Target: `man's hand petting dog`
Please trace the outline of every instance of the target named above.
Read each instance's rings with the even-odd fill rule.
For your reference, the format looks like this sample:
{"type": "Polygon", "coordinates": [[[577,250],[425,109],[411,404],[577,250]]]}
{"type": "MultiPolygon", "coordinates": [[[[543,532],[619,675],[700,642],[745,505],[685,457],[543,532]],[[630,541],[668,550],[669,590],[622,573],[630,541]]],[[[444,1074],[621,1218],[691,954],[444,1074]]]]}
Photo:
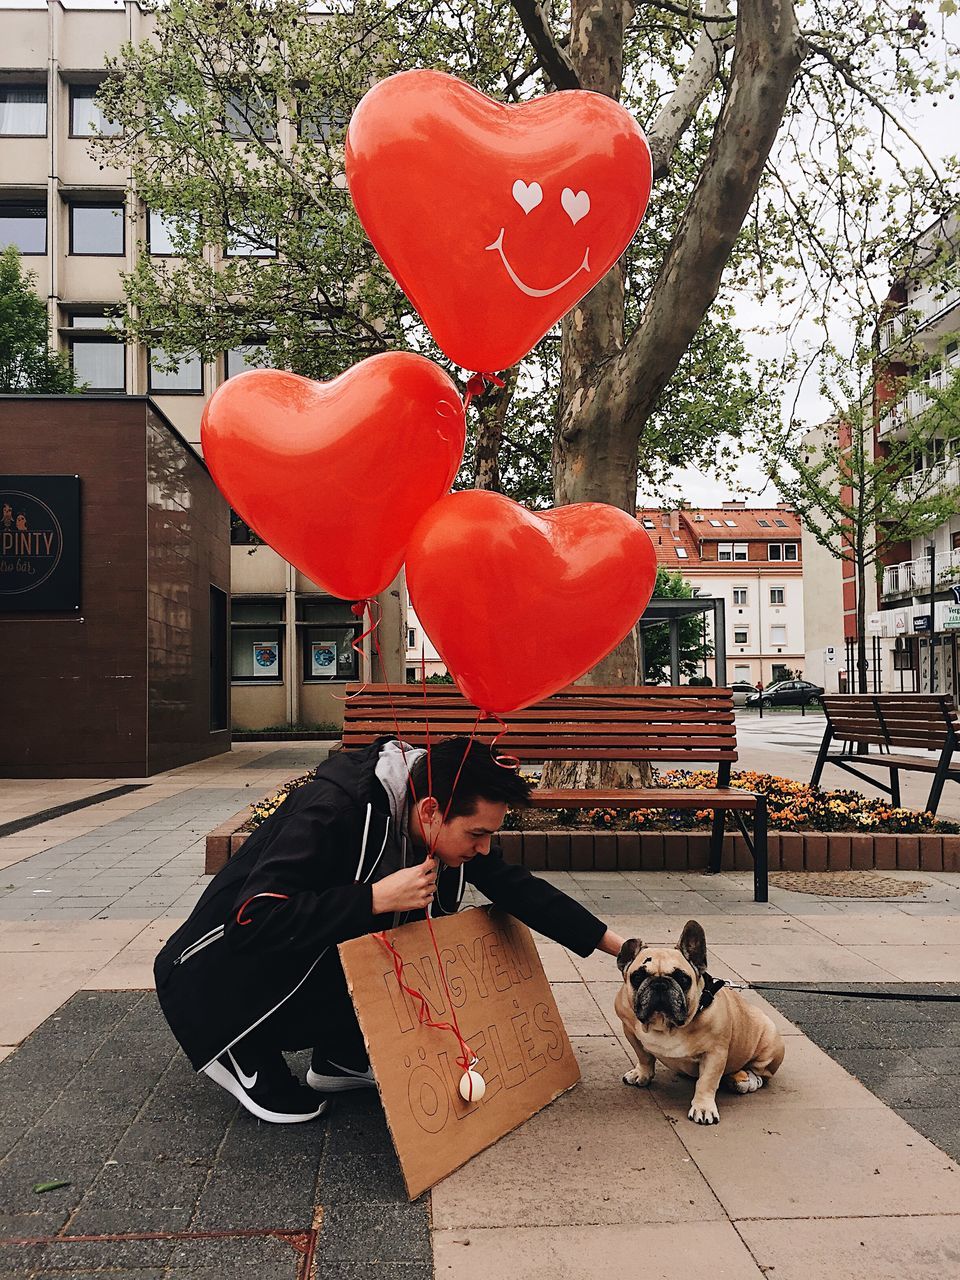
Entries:
{"type": "Polygon", "coordinates": [[[428,856],[424,862],[395,872],[372,885],[372,914],[379,915],[400,911],[423,910],[432,902],[436,888],[437,860],[428,856]]]}
{"type": "Polygon", "coordinates": [[[770,1018],[728,986],[713,982],[708,972],[705,933],[697,921],[687,922],[677,947],[650,947],[635,938],[624,941],[617,961],[624,980],[614,1003],[627,1038],[637,1055],[637,1066],[622,1076],[625,1084],[648,1087],[653,1080],[657,1062],[697,1081],[688,1116],[694,1123],[710,1125],[720,1121],[715,1095],[721,1083],[732,1092],[744,1094],[756,1091],[778,1070],[784,1055],[784,1043],[770,1018]]]}

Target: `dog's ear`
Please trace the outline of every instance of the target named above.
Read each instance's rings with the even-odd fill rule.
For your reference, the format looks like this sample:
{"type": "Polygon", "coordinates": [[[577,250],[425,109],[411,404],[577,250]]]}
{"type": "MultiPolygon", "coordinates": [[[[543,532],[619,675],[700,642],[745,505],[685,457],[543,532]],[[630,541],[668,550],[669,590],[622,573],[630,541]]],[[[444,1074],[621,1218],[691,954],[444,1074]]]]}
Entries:
{"type": "Polygon", "coordinates": [[[618,969],[623,973],[642,948],[642,944],[639,938],[629,938],[623,944],[617,958],[618,969]]]}
{"type": "Polygon", "coordinates": [[[704,971],[707,966],[707,950],[704,930],[698,922],[690,920],[685,925],[677,948],[697,971],[704,971]]]}

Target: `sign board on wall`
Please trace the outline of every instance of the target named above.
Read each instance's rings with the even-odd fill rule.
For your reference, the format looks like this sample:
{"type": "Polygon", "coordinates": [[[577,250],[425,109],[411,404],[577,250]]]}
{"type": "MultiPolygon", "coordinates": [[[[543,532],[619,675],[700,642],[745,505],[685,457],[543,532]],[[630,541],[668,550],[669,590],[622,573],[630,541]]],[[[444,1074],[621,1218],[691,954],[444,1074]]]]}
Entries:
{"type": "Polygon", "coordinates": [[[476,908],[433,922],[443,969],[440,973],[427,922],[413,923],[389,932],[389,939],[404,960],[404,982],[426,998],[433,1021],[450,1022],[452,1002],[461,1032],[479,1061],[476,1067],[487,1085],[482,1100],[466,1103],[460,1095],[459,1045],[454,1033],[419,1025],[415,1003],[399,988],[392,956],[373,935],[339,944],[339,952],[411,1200],[529,1118],[580,1080],[579,1067],[562,1024],[530,932],[510,916],[487,908],[476,908]]]}
{"type": "Polygon", "coordinates": [[[76,475],[18,476],[0,476],[0,613],[78,612],[80,608],[80,478],[76,475]]]}
{"type": "Polygon", "coordinates": [[[946,629],[956,629],[960,628],[960,605],[952,604],[948,604],[944,606],[943,627],[946,629]]]}

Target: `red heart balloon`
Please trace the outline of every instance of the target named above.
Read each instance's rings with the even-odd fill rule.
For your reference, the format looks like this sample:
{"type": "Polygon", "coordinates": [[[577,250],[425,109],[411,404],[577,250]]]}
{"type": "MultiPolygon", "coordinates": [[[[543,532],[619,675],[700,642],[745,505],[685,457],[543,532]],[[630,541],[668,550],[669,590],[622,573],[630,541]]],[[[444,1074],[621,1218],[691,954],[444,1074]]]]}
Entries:
{"type": "Polygon", "coordinates": [[[283,371],[253,369],[228,380],[213,394],[203,414],[201,432],[203,453],[215,481],[236,512],[274,549],[324,590],[346,599],[364,599],[385,589],[401,568],[411,530],[427,509],[447,492],[460,464],[465,440],[464,408],[455,384],[435,363],[413,353],[385,353],[368,358],[326,384],[283,371]]]}
{"type": "Polygon", "coordinates": [[[636,232],[649,198],[653,170],[648,143],[634,119],[614,100],[588,91],[564,91],[520,105],[500,105],[454,77],[429,69],[390,76],[366,93],[351,118],[346,140],[346,175],[357,212],[373,244],[447,356],[465,368],[489,373],[514,365],[614,265],[636,232]]]}
{"type": "Polygon", "coordinates": [[[415,612],[463,694],[480,709],[501,715],[542,700],[584,674],[623,639],[640,617],[652,593],[656,577],[656,555],[649,538],[635,519],[615,507],[596,503],[577,504],[544,512],[530,512],[502,495],[472,489],[444,497],[428,511],[413,532],[407,552],[407,584],[415,612]]]}

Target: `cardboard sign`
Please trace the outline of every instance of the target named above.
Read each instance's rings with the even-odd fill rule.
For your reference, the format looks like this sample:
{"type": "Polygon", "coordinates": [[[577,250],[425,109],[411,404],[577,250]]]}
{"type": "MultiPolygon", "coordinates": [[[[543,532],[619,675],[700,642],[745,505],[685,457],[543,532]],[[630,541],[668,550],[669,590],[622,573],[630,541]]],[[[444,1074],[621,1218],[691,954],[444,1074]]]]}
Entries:
{"type": "Polygon", "coordinates": [[[404,960],[404,983],[423,994],[434,1022],[451,1022],[444,979],[463,1035],[479,1060],[476,1068],[487,1085],[482,1100],[466,1103],[460,1095],[459,1045],[454,1033],[419,1025],[416,1003],[399,988],[391,955],[374,936],[366,936],[340,944],[339,952],[411,1200],[529,1118],[580,1080],[579,1069],[529,931],[508,914],[477,907],[433,922],[444,970],[441,975],[427,923],[418,922],[390,931],[389,939],[404,960]]]}

